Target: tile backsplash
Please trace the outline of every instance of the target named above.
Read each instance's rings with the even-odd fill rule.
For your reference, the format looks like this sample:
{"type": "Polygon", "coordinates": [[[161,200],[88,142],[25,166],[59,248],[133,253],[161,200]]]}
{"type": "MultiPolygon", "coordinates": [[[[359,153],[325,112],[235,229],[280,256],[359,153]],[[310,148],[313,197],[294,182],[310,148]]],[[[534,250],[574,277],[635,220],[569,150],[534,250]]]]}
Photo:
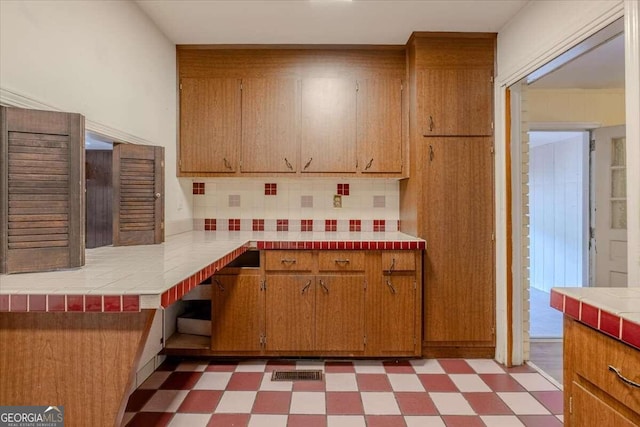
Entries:
{"type": "Polygon", "coordinates": [[[279,179],[267,178],[263,180],[252,178],[193,178],[193,194],[194,230],[234,230],[281,231],[397,231],[399,215],[399,184],[398,180],[374,179],[279,179]],[[336,207],[334,196],[341,196],[341,207],[336,207]]]}

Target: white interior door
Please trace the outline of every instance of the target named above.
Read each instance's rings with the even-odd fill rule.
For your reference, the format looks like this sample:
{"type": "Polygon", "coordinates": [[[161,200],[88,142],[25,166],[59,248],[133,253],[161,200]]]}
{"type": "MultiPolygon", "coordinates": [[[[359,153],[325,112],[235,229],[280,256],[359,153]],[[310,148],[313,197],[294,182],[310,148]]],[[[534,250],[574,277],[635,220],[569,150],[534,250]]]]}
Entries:
{"type": "Polygon", "coordinates": [[[595,141],[595,150],[592,154],[591,162],[592,168],[592,211],[591,226],[594,230],[591,246],[592,268],[592,286],[603,287],[627,287],[627,238],[626,185],[625,126],[616,126],[596,129],[592,134],[595,141]]]}

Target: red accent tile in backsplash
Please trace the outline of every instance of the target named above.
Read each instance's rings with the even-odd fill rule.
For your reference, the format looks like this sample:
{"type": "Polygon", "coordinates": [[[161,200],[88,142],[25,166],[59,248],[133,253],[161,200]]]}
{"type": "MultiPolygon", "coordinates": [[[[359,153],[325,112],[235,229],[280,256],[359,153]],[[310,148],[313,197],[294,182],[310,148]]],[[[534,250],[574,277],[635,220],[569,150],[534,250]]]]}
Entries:
{"type": "Polygon", "coordinates": [[[353,220],[354,219],[350,220],[349,221],[349,231],[352,232],[360,232],[361,230],[361,220],[357,219],[353,220]]]}
{"type": "Polygon", "coordinates": [[[636,348],[640,349],[640,325],[631,322],[623,318],[622,322],[622,326],[621,339],[625,342],[636,347],[636,348]]]}
{"type": "MultiPolygon", "coordinates": [[[[80,312],[84,311],[84,295],[67,295],[67,311],[74,312],[80,312]]],[[[49,306],[51,311],[52,304],[52,300],[53,296],[49,296],[49,306]]]]}
{"type": "Polygon", "coordinates": [[[5,312],[9,311],[9,295],[0,295],[0,312],[5,312]]]}
{"type": "Polygon", "coordinates": [[[240,231],[240,219],[229,219],[228,222],[228,230],[231,231],[240,231]]]}
{"type": "Polygon", "coordinates": [[[66,304],[64,295],[49,295],[48,299],[48,303],[49,311],[65,311],[66,307],[65,306],[66,304]]]}
{"type": "Polygon", "coordinates": [[[46,295],[29,295],[29,311],[46,311],[46,295]]]}
{"type": "Polygon", "coordinates": [[[13,294],[10,298],[10,309],[12,312],[23,311],[27,311],[27,295],[19,295],[13,294]]]}
{"type": "Polygon", "coordinates": [[[337,184],[337,194],[340,195],[348,196],[350,193],[350,184],[337,184]]]}
{"type": "Polygon", "coordinates": [[[264,227],[265,227],[264,223],[264,219],[253,219],[252,224],[252,230],[255,231],[264,231],[264,227]]]}
{"type": "Polygon", "coordinates": [[[338,231],[337,230],[337,220],[333,219],[326,219],[325,222],[325,231],[332,232],[338,231]]]}
{"type": "Polygon", "coordinates": [[[617,338],[620,338],[620,318],[617,316],[604,311],[600,309],[600,330],[604,332],[617,338]]]}
{"type": "Polygon", "coordinates": [[[216,223],[216,219],[205,219],[205,231],[216,231],[217,228],[216,223]]]}
{"type": "Polygon", "coordinates": [[[289,229],[289,221],[286,219],[278,219],[277,221],[276,230],[279,231],[288,231],[289,229]]]}
{"type": "Polygon", "coordinates": [[[194,182],[193,185],[193,194],[196,195],[204,195],[205,193],[205,183],[199,182],[194,182]]]}
{"type": "Polygon", "coordinates": [[[304,232],[308,232],[313,231],[313,220],[309,219],[305,219],[301,220],[301,231],[304,232]]]}
{"type": "MultiPolygon", "coordinates": [[[[580,301],[570,297],[566,296],[564,303],[564,310],[566,314],[576,319],[580,319],[580,301]]],[[[562,307],[559,308],[562,310],[562,307]]]]}
{"type": "Polygon", "coordinates": [[[107,312],[120,312],[121,310],[121,296],[119,296],[107,295],[103,297],[104,299],[104,311],[107,312]]]}
{"type": "Polygon", "coordinates": [[[376,232],[385,232],[386,222],[385,220],[375,220],[374,218],[373,223],[373,231],[376,232]]]}
{"type": "Polygon", "coordinates": [[[590,305],[581,302],[581,314],[579,320],[594,328],[599,329],[599,309],[590,305]]]}
{"type": "Polygon", "coordinates": [[[129,312],[136,312],[140,310],[139,298],[141,298],[137,295],[123,295],[122,298],[122,311],[129,312]]]}
{"type": "Polygon", "coordinates": [[[102,297],[97,295],[86,295],[85,298],[85,311],[90,312],[101,312],[102,310],[102,297]]]}
{"type": "Polygon", "coordinates": [[[564,305],[564,296],[561,294],[553,290],[551,290],[550,299],[550,306],[558,310],[563,311],[564,305]]]}
{"type": "Polygon", "coordinates": [[[275,183],[265,183],[265,195],[277,195],[277,184],[275,183]]]}

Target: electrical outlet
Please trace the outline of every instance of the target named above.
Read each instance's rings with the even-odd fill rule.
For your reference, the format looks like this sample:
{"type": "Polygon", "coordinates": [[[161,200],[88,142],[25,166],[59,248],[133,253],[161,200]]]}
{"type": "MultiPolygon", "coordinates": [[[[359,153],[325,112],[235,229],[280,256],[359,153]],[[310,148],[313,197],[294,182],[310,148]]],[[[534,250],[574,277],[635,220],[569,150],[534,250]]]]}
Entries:
{"type": "Polygon", "coordinates": [[[335,194],[333,198],[333,204],[334,208],[342,208],[342,195],[339,195],[335,194]]]}

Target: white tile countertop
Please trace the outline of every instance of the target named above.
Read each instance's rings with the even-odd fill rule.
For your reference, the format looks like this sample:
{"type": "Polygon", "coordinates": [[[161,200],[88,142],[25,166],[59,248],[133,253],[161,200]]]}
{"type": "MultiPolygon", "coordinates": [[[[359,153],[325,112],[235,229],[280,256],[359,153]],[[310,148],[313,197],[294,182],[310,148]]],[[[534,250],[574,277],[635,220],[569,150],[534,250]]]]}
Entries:
{"type": "Polygon", "coordinates": [[[152,309],[170,305],[195,286],[250,248],[265,249],[321,249],[372,250],[381,249],[412,250],[425,249],[426,241],[400,232],[262,232],[192,231],[167,237],[166,242],[156,245],[105,247],[86,250],[86,265],[80,268],[47,272],[0,275],[0,311],[92,311],[119,312],[152,309]]]}
{"type": "Polygon", "coordinates": [[[619,340],[640,349],[640,288],[597,288],[552,288],[550,300],[551,306],[571,317],[619,340]]]}

